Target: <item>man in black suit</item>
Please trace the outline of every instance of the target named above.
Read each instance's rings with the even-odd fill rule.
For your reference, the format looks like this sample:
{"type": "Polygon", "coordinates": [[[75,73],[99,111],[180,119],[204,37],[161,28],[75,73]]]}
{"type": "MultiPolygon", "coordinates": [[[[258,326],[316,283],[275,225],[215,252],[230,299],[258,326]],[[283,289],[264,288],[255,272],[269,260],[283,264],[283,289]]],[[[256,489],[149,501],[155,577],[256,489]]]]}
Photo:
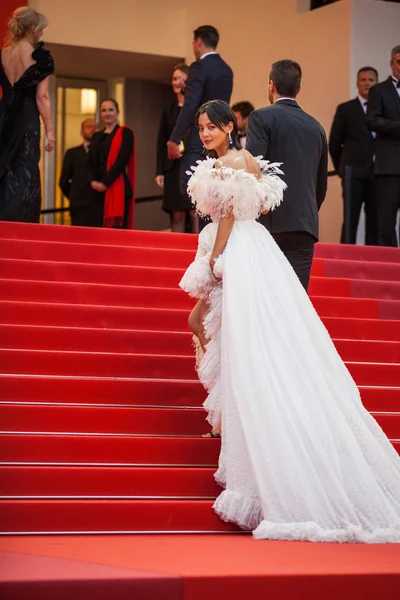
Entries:
{"type": "Polygon", "coordinates": [[[328,154],[326,136],[322,126],[312,117],[302,110],[295,100],[300,88],[302,73],[299,63],[289,60],[282,60],[273,64],[269,77],[269,100],[272,106],[256,110],[250,115],[247,137],[247,149],[255,156],[260,156],[272,162],[282,162],[283,177],[288,186],[281,205],[274,211],[260,217],[260,222],[270,231],[278,245],[287,258],[307,291],[308,287],[315,243],[318,239],[318,211],[325,198],[327,187],[327,158],[328,154]]]}
{"type": "Polygon", "coordinates": [[[67,150],[64,159],[59,184],[63,194],[70,200],[70,210],[72,225],[81,226],[95,226],[94,220],[95,216],[93,209],[93,193],[90,187],[87,169],[87,155],[93,134],[97,131],[97,124],[95,120],[91,119],[86,119],[81,126],[81,135],[83,139],[83,143],[79,146],[67,150]]]}
{"type": "MultiPolygon", "coordinates": [[[[205,156],[195,123],[196,113],[200,106],[206,102],[217,99],[222,100],[229,104],[233,86],[233,73],[231,69],[216,51],[219,40],[219,33],[214,27],[206,25],[198,28],[194,31],[193,50],[196,60],[190,66],[185,91],[185,100],[174,129],[167,144],[169,159],[178,159],[182,158],[180,166],[180,178],[181,192],[185,195],[189,176],[185,173],[199,160],[203,160],[205,156]],[[184,145],[184,152],[182,157],[179,145],[182,141],[184,145]]],[[[205,225],[202,219],[200,227],[205,225]]]]}
{"type": "Polygon", "coordinates": [[[339,105],[334,118],[329,139],[329,149],[335,169],[342,181],[343,198],[345,202],[345,189],[350,190],[349,205],[344,211],[344,219],[341,236],[341,243],[348,243],[355,244],[358,224],[362,205],[365,204],[366,225],[365,244],[370,245],[377,245],[377,218],[373,168],[375,149],[374,134],[369,131],[366,120],[366,115],[369,91],[378,81],[378,74],[375,68],[367,66],[359,69],[357,76],[358,97],[354,99],[339,105]],[[346,225],[350,236],[346,236],[346,225]],[[347,176],[350,181],[345,181],[347,176]]]}
{"type": "Polygon", "coordinates": [[[367,110],[367,123],[371,131],[376,132],[376,149],[375,168],[378,220],[378,244],[384,246],[397,246],[397,240],[395,230],[397,215],[400,205],[400,45],[392,49],[390,65],[392,69],[392,76],[385,81],[373,87],[370,91],[367,110]]]}

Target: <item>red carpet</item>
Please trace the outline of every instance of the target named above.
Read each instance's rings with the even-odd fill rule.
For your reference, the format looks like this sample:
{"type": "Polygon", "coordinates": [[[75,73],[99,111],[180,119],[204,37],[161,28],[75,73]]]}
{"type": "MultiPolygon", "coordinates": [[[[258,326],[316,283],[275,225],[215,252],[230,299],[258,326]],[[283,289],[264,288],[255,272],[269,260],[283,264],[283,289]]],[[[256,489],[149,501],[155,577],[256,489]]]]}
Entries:
{"type": "MultiPolygon", "coordinates": [[[[301,544],[257,543],[246,535],[210,536],[154,536],[154,532],[227,532],[236,528],[220,521],[210,508],[218,490],[212,476],[218,458],[219,441],[201,439],[200,434],[208,429],[201,406],[205,395],[196,377],[187,318],[192,302],[176,285],[195,252],[196,237],[187,235],[0,223],[0,532],[9,533],[152,532],[152,536],[44,538],[3,538],[0,545],[8,574],[0,575],[1,598],[147,598],[196,599],[230,594],[232,600],[243,597],[308,598],[383,598],[399,587],[399,548],[301,544]]],[[[400,453],[400,250],[317,244],[310,288],[311,299],[360,389],[363,401],[400,453]]]]}
{"type": "Polygon", "coordinates": [[[311,544],[288,542],[256,542],[248,535],[226,535],[165,535],[109,536],[19,537],[0,540],[0,559],[3,569],[0,579],[0,592],[3,600],[133,600],[220,600],[225,597],[234,600],[272,598],[276,600],[338,600],[380,600],[397,597],[400,583],[400,546],[390,545],[311,544]]]}

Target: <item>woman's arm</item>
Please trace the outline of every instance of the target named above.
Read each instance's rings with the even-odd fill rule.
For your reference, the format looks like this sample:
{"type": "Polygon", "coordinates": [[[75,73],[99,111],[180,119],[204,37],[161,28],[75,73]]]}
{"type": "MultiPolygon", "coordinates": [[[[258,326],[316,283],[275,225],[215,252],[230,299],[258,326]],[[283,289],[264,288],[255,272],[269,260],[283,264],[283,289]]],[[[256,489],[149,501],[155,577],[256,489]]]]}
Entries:
{"type": "Polygon", "coordinates": [[[47,144],[44,149],[49,152],[53,150],[55,146],[55,139],[51,117],[51,108],[49,92],[49,77],[47,77],[37,85],[36,96],[36,104],[44,123],[47,140],[47,144]]]}
{"type": "Polygon", "coordinates": [[[216,260],[223,252],[229,239],[235,219],[232,213],[228,217],[222,218],[219,222],[215,241],[213,249],[211,254],[210,261],[210,266],[212,271],[216,260]]]}

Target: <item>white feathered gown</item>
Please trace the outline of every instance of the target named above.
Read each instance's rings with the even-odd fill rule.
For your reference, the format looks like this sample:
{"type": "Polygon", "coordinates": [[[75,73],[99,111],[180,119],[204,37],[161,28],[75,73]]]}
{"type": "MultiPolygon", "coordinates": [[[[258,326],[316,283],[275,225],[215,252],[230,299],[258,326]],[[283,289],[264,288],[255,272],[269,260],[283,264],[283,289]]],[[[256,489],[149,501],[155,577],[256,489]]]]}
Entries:
{"type": "Polygon", "coordinates": [[[214,161],[209,159],[199,164],[190,180],[188,190],[200,214],[211,214],[212,222],[200,233],[197,256],[179,285],[192,296],[209,300],[210,309],[205,319],[205,328],[209,342],[198,366],[199,377],[209,393],[205,406],[211,426],[221,426],[222,443],[216,479],[225,489],[216,500],[214,508],[221,518],[252,530],[256,538],[296,540],[354,542],[400,542],[400,458],[377,423],[364,408],[355,384],[293,270],[267,230],[255,221],[261,210],[274,208],[280,203],[285,185],[270,166],[261,162],[262,177],[259,181],[251,174],[226,168],[214,169],[214,161]],[[220,218],[233,208],[235,222],[225,250],[216,262],[215,271],[222,275],[222,283],[216,285],[208,264],[220,218]]]}

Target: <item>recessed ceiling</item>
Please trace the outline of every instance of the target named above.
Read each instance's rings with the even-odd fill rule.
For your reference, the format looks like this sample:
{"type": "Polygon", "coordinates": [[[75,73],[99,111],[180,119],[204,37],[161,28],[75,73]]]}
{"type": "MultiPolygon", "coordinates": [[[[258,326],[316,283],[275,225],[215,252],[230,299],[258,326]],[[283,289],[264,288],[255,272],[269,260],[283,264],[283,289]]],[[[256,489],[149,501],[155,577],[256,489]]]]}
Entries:
{"type": "Polygon", "coordinates": [[[97,79],[126,78],[133,78],[163,83],[171,83],[171,71],[174,65],[183,61],[182,57],[173,57],[121,51],[49,43],[45,45],[52,54],[55,64],[55,75],[62,77],[67,77],[97,79]]]}

